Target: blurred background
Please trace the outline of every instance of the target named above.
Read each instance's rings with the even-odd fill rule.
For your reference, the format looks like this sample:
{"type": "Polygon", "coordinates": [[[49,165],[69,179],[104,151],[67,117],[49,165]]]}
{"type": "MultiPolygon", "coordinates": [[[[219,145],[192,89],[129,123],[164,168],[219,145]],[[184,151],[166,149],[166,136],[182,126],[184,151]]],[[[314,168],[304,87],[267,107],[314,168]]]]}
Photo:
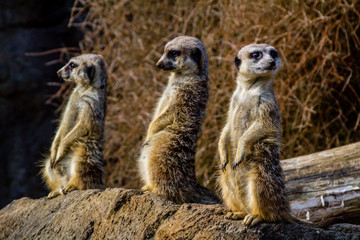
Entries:
{"type": "Polygon", "coordinates": [[[254,42],[271,44],[279,50],[284,65],[274,84],[281,111],[283,135],[282,159],[303,155],[359,141],[360,131],[360,66],[360,0],[299,1],[267,0],[263,1],[212,1],[208,0],[192,1],[86,0],[46,2],[42,0],[31,1],[13,0],[0,2],[0,42],[3,46],[0,50],[0,138],[1,186],[0,208],[12,200],[23,196],[36,197],[44,196],[46,191],[38,175],[39,168],[34,164],[48,152],[62,105],[72,87],[60,84],[55,71],[72,56],[89,52],[102,54],[107,62],[109,75],[105,154],[106,182],[109,187],[137,188],[141,186],[137,173],[136,162],[142,141],[158,98],[167,83],[167,74],[155,68],[155,64],[161,55],[166,42],[179,35],[192,35],[202,40],[207,50],[209,59],[210,95],[202,136],[199,141],[196,159],[196,173],[200,183],[214,190],[217,167],[217,141],[226,117],[229,99],[234,89],[235,70],[233,60],[236,53],[241,47],[254,42]]]}
{"type": "Polygon", "coordinates": [[[78,47],[78,43],[82,38],[81,30],[68,26],[74,0],[56,0],[52,1],[40,0],[8,0],[0,2],[0,190],[0,208],[14,199],[25,196],[34,197],[44,196],[46,191],[38,175],[39,169],[36,165],[48,151],[56,126],[56,119],[60,114],[55,113],[62,99],[57,98],[52,101],[48,100],[59,90],[61,81],[57,77],[56,72],[62,65],[60,60],[65,54],[58,48],[69,47],[78,47]]]}

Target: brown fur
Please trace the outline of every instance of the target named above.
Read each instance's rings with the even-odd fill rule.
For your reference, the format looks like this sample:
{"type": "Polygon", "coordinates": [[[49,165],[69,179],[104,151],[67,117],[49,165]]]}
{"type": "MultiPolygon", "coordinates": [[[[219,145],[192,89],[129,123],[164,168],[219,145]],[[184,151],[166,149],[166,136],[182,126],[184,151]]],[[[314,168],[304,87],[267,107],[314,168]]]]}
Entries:
{"type": "Polygon", "coordinates": [[[255,225],[261,221],[273,222],[292,221],[289,204],[286,195],[282,171],[279,160],[280,150],[280,114],[272,85],[274,77],[281,65],[281,61],[277,55],[277,51],[271,46],[263,44],[252,44],[241,49],[234,60],[238,70],[237,79],[237,87],[231,99],[227,122],[221,134],[219,145],[220,164],[222,169],[219,179],[223,200],[232,212],[228,213],[226,218],[237,219],[244,219],[245,225],[255,225]],[[260,57],[256,59],[252,53],[258,52],[260,57]]]}
{"type": "Polygon", "coordinates": [[[65,194],[76,189],[81,190],[95,188],[104,188],[103,150],[104,134],[104,125],[106,106],[106,97],[107,75],[105,62],[102,56],[93,54],[84,54],[69,60],[71,61],[58,71],[58,75],[66,81],[76,82],[76,86],[72,93],[64,110],[61,119],[58,129],[50,150],[50,157],[46,159],[43,164],[42,173],[43,178],[51,191],[47,198],[53,198],[60,194],[65,194]]]}
{"type": "Polygon", "coordinates": [[[163,94],[158,103],[152,120],[149,126],[144,144],[138,161],[140,174],[145,184],[142,190],[152,192],[177,203],[192,202],[213,203],[217,202],[217,197],[209,190],[199,185],[196,180],[194,164],[197,144],[197,140],[201,134],[201,126],[203,122],[208,96],[208,83],[207,68],[208,62],[205,48],[200,40],[192,37],[182,36],[174,39],[165,45],[164,54],[157,64],[158,67],[171,72],[168,84],[163,94]]]}

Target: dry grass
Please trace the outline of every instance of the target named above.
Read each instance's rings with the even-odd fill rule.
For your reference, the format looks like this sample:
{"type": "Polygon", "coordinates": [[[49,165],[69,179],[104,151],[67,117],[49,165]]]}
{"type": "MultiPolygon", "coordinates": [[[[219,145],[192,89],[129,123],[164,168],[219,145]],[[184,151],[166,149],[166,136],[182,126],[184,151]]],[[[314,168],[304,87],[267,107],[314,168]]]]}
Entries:
{"type": "Polygon", "coordinates": [[[217,163],[217,141],[225,119],[229,99],[234,89],[234,74],[233,59],[237,51],[244,45],[255,42],[272,44],[280,51],[284,66],[275,84],[282,115],[283,141],[282,158],[288,158],[342,145],[359,140],[360,102],[360,70],[359,66],[360,52],[359,30],[360,20],[360,2],[355,0],[303,1],[283,1],[279,0],[265,1],[212,1],[208,0],[192,1],[126,1],[80,0],[75,3],[71,25],[80,11],[87,16],[80,24],[84,29],[85,37],[80,46],[83,52],[92,52],[102,54],[107,61],[110,79],[106,125],[106,145],[105,150],[107,181],[108,186],[140,187],[140,183],[137,176],[136,161],[144,135],[154,107],[167,81],[167,74],[155,68],[155,63],[161,55],[166,42],[179,35],[189,35],[199,37],[207,48],[210,64],[209,68],[211,93],[197,155],[196,168],[199,179],[204,185],[212,185],[217,163]]]}

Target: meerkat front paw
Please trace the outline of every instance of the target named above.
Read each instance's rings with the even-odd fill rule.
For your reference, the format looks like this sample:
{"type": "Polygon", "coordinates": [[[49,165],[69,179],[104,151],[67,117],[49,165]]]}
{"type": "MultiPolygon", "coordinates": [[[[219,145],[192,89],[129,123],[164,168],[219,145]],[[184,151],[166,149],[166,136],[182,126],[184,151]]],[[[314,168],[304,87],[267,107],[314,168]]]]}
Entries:
{"type": "Polygon", "coordinates": [[[55,159],[56,157],[56,153],[53,153],[53,151],[50,155],[50,160],[49,158],[50,164],[50,166],[53,170],[56,164],[54,163],[56,163],[55,159]]]}
{"type": "Polygon", "coordinates": [[[223,172],[226,171],[226,167],[228,163],[228,161],[225,161],[225,162],[221,164],[221,169],[223,172]]]}
{"type": "Polygon", "coordinates": [[[232,169],[235,169],[237,167],[242,163],[245,158],[245,153],[243,150],[238,161],[235,161],[232,166],[232,169]]]}
{"type": "Polygon", "coordinates": [[[65,151],[63,145],[60,145],[57,152],[54,164],[56,165],[56,163],[60,161],[63,157],[65,155],[65,151]]]}
{"type": "Polygon", "coordinates": [[[255,214],[249,214],[246,216],[245,217],[243,221],[246,226],[254,226],[263,221],[263,219],[259,216],[255,214]]]}
{"type": "Polygon", "coordinates": [[[56,160],[57,152],[56,150],[52,150],[50,156],[49,160],[50,162],[50,166],[53,170],[55,168],[56,164],[56,160]]]}
{"type": "Polygon", "coordinates": [[[55,169],[57,164],[58,164],[58,160],[57,162],[56,159],[51,159],[50,157],[50,167],[51,169],[55,169]]]}

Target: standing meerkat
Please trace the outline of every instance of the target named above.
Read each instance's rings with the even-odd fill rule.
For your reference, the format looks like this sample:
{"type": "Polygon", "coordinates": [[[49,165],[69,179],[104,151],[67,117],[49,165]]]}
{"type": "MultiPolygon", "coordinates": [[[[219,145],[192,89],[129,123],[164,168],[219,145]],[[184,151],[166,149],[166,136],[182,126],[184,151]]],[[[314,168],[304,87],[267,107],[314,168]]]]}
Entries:
{"type": "Polygon", "coordinates": [[[43,162],[42,176],[51,191],[47,197],[50,198],[76,190],[80,190],[98,188],[104,188],[103,148],[104,138],[104,127],[106,104],[107,71],[105,62],[102,56],[93,54],[84,54],[73,58],[62,68],[57,73],[60,77],[66,81],[75,82],[76,86],[70,96],[67,104],[62,114],[60,124],[50,150],[50,157],[43,162]]]}
{"type": "Polygon", "coordinates": [[[281,66],[281,61],[275,48],[265,44],[251,44],[241,49],[235,58],[235,64],[238,71],[236,81],[238,86],[232,96],[226,124],[221,134],[219,142],[219,150],[220,162],[222,170],[219,179],[224,203],[232,210],[225,217],[231,219],[244,219],[245,225],[255,225],[261,221],[272,222],[291,222],[293,218],[290,212],[290,207],[286,195],[282,171],[279,160],[281,139],[280,132],[280,113],[272,85],[275,76],[281,66]]]}
{"type": "Polygon", "coordinates": [[[164,91],[157,105],[144,142],[138,162],[140,175],[145,185],[141,190],[152,192],[177,203],[193,202],[208,203],[214,203],[218,202],[216,195],[209,190],[199,185],[196,180],[194,163],[197,141],[200,135],[209,93],[208,86],[208,61],[205,47],[199,39],[187,36],[180,36],[167,43],[164,50],[164,54],[156,64],[158,68],[171,72],[166,89],[164,91]]]}

